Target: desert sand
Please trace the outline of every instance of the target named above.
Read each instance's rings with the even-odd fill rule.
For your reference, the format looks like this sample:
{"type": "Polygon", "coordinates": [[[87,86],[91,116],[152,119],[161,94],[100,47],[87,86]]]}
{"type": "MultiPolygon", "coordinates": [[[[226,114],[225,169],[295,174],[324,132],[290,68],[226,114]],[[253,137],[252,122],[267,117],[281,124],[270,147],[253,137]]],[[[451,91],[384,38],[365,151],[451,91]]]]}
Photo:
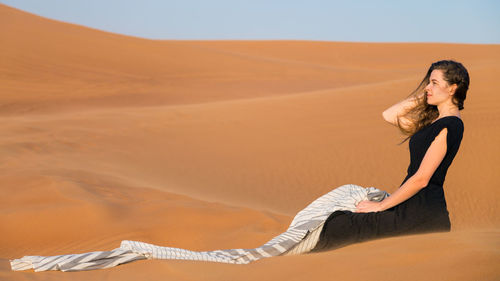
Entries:
{"type": "Polygon", "coordinates": [[[421,280],[498,280],[500,276],[500,182],[498,178],[500,153],[500,98],[496,85],[500,76],[500,45],[416,43],[365,43],[302,41],[207,41],[151,40],[126,36],[44,18],[0,4],[0,189],[0,280],[188,280],[421,280]],[[385,109],[403,99],[417,87],[431,63],[441,59],[452,59],[462,62],[469,70],[471,83],[462,116],[465,129],[461,147],[448,172],[444,186],[452,227],[452,232],[402,236],[359,243],[324,253],[268,258],[246,265],[236,265],[187,261],[139,261],[109,269],[73,273],[55,272],[11,271],[8,261],[26,255],[55,255],[114,249],[125,239],[193,250],[208,250],[258,247],[286,229],[295,214],[313,200],[336,187],[350,183],[394,192],[404,178],[409,161],[408,143],[397,145],[405,137],[380,115],[385,109]]]}

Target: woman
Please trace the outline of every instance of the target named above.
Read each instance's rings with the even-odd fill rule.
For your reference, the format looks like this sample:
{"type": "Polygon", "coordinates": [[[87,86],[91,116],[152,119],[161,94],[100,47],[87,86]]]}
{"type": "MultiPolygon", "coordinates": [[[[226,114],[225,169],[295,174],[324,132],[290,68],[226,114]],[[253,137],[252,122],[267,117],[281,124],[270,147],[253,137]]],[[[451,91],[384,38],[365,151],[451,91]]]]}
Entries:
{"type": "Polygon", "coordinates": [[[446,173],[459,148],[462,139],[464,128],[459,111],[464,109],[463,105],[469,85],[469,75],[463,64],[450,60],[442,60],[432,64],[419,86],[404,100],[392,106],[383,112],[383,116],[386,121],[396,126],[404,133],[409,135],[402,143],[408,139],[411,159],[406,176],[398,190],[380,202],[363,201],[358,204],[355,212],[342,210],[334,212],[329,216],[325,223],[313,252],[336,248],[349,244],[383,237],[421,233],[450,231],[450,223],[443,188],[446,173]]]}

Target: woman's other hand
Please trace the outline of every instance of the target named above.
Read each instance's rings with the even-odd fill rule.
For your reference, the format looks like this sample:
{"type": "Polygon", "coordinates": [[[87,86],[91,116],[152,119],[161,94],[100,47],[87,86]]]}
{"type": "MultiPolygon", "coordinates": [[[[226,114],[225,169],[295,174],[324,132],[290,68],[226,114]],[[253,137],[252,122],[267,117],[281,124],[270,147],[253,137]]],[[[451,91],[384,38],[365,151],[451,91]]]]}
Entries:
{"type": "Polygon", "coordinates": [[[366,200],[359,202],[356,206],[357,208],[355,212],[358,213],[378,212],[383,210],[382,209],[381,202],[379,202],[373,201],[366,200]]]}

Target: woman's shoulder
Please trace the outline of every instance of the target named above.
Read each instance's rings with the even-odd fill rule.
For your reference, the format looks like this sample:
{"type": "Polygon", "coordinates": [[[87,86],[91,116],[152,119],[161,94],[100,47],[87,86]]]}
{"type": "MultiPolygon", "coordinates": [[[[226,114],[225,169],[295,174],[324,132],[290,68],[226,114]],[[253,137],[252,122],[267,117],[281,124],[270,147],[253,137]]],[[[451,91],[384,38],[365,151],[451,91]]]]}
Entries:
{"type": "Polygon", "coordinates": [[[439,122],[457,123],[462,124],[463,126],[463,122],[461,118],[457,116],[453,115],[449,115],[451,116],[446,116],[439,118],[435,120],[430,124],[433,124],[439,122]]]}
{"type": "Polygon", "coordinates": [[[462,138],[464,130],[464,125],[462,120],[460,117],[452,115],[453,116],[446,116],[438,119],[429,125],[431,126],[430,134],[433,140],[445,127],[447,130],[447,137],[448,141],[460,142],[462,138]]]}
{"type": "Polygon", "coordinates": [[[454,129],[459,131],[463,131],[464,127],[464,124],[461,118],[457,116],[453,115],[449,116],[446,116],[438,119],[434,121],[430,124],[430,126],[440,130],[446,127],[449,129],[454,129]]]}

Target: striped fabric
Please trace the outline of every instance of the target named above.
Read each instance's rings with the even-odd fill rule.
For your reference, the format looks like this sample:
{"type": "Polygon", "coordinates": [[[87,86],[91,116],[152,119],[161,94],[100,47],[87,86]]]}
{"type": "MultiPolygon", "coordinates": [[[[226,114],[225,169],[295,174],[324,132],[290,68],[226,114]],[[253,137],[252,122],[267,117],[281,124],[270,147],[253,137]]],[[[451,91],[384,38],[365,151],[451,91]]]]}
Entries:
{"type": "Polygon", "coordinates": [[[306,253],[313,249],[316,245],[319,239],[320,234],[322,230],[324,223],[323,221],[320,225],[319,225],[314,229],[307,233],[305,237],[298,243],[292,248],[283,254],[284,255],[296,255],[306,253]]]}
{"type": "Polygon", "coordinates": [[[246,264],[264,258],[283,255],[290,255],[306,253],[316,245],[324,223],[330,214],[338,210],[356,211],[356,204],[363,200],[380,201],[390,195],[386,192],[372,187],[365,188],[351,183],[341,186],[318,198],[297,214],[286,231],[272,239],[260,247],[253,249],[232,249],[208,251],[192,251],[178,248],[158,246],[141,242],[125,240],[121,242],[120,247],[110,251],[103,251],[80,254],[74,254],[44,257],[40,256],[28,256],[10,261],[12,270],[22,270],[33,269],[37,272],[49,270],[76,271],[107,268],[137,260],[146,259],[172,259],[206,261],[239,264],[246,264]]]}

